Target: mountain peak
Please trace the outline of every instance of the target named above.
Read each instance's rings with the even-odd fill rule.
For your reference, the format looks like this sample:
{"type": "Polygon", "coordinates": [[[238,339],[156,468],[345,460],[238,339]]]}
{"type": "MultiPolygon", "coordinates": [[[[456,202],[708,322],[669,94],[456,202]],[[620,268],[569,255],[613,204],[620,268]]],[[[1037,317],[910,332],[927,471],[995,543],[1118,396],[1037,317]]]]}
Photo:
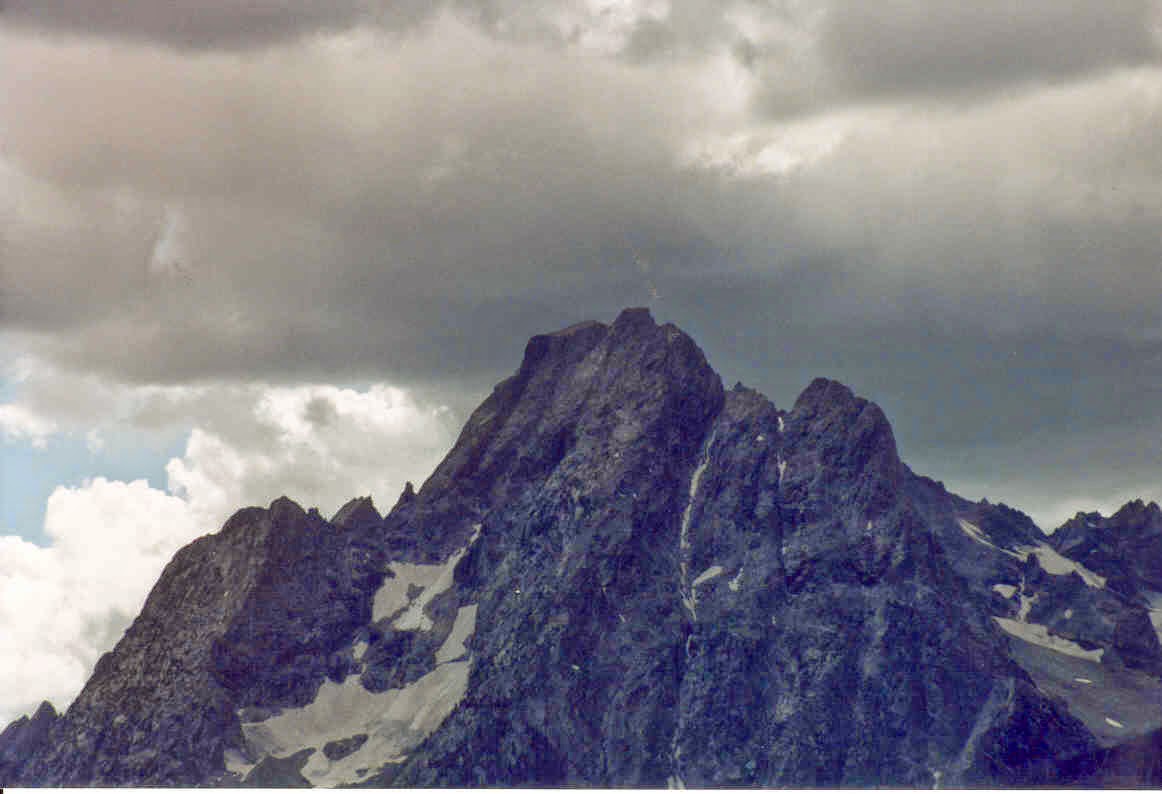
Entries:
{"type": "Polygon", "coordinates": [[[645,307],[631,307],[622,310],[612,325],[616,329],[639,328],[651,328],[657,325],[649,309],[645,307]]]}
{"type": "Polygon", "coordinates": [[[794,406],[795,410],[810,410],[822,407],[830,408],[841,408],[854,403],[858,400],[851,389],[847,386],[837,381],[822,377],[816,377],[798,397],[794,406]]]}
{"type": "Polygon", "coordinates": [[[307,518],[307,511],[295,501],[286,495],[283,495],[273,501],[268,508],[269,513],[278,520],[292,519],[299,520],[307,518]]]}
{"type": "Polygon", "coordinates": [[[1140,498],[1128,502],[1111,516],[1110,521],[1129,529],[1138,529],[1162,524],[1162,510],[1157,503],[1152,501],[1147,504],[1140,498]]]}
{"type": "Polygon", "coordinates": [[[0,734],[0,772],[15,768],[28,758],[41,751],[48,744],[52,727],[59,721],[59,716],[50,702],[44,700],[31,717],[23,716],[5,728],[0,734]]]}
{"type": "Polygon", "coordinates": [[[808,435],[819,449],[835,454],[843,451],[839,460],[870,467],[894,480],[901,464],[891,425],[878,405],[858,396],[847,386],[837,381],[817,377],[799,396],[789,416],[791,431],[808,435]]]}
{"type": "MultiPolygon", "coordinates": [[[[448,455],[418,491],[409,482],[392,511],[381,517],[369,496],[351,499],[328,522],[286,497],[236,513],[222,528],[177,552],[134,622],[62,718],[47,706],[0,734],[0,783],[178,785],[307,783],[324,786],[759,786],[893,787],[1067,784],[1109,762],[1104,748],[1158,729],[1162,683],[1146,680],[1162,659],[1134,573],[1101,573],[1104,562],[1131,558],[1158,570],[1148,531],[1084,559],[1052,551],[1026,516],[1001,505],[968,503],[900,462],[891,428],[880,408],[832,379],[813,380],[788,413],[741,383],[729,392],[690,336],[634,307],[607,324],[587,321],[529,339],[520,367],[474,411],[448,455]]],[[[1151,524],[1159,509],[1136,501],[1119,512],[1121,522],[1151,524]]]]}
{"type": "Polygon", "coordinates": [[[353,498],[337,511],[330,523],[341,529],[354,530],[364,530],[374,526],[378,526],[382,521],[382,517],[376,509],[371,496],[353,498]]]}

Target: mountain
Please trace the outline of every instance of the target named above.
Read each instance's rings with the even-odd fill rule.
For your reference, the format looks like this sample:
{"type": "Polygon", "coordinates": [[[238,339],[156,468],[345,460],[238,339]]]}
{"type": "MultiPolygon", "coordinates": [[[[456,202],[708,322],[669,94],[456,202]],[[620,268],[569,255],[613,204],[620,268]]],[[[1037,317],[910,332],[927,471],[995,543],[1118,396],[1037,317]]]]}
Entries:
{"type": "Polygon", "coordinates": [[[1135,500],[1125,505],[1108,519],[1097,513],[1079,513],[1064,524],[1053,536],[1054,547],[1107,577],[1111,587],[1127,593],[1162,594],[1162,510],[1154,501],[1148,504],[1135,500]]]}
{"type": "Polygon", "coordinates": [[[1141,550],[1161,523],[1144,507],[1116,522],[1080,517],[1048,537],[1018,510],[960,498],[903,464],[883,411],[838,382],[816,379],[787,411],[741,384],[726,390],[693,339],[633,308],[608,325],[588,322],[529,340],[521,366],[474,411],[450,453],[418,492],[410,484],[384,517],[367,497],[353,500],[328,521],[286,499],[237,512],[220,530],[183,548],[166,568],[135,621],[63,716],[47,705],[0,734],[0,781],[7,785],[740,786],[931,786],[1150,785],[1162,781],[1162,647],[1151,621],[1155,575],[1141,550]]]}

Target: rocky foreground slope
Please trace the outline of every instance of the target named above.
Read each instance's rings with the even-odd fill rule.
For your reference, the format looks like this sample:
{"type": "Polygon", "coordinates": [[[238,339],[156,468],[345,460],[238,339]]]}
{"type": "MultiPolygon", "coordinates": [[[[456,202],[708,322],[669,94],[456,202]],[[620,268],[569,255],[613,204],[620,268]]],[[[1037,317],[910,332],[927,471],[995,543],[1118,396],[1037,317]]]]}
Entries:
{"type": "Polygon", "coordinates": [[[1157,505],[1132,504],[1110,519],[1081,514],[1050,538],[1015,509],[963,500],[902,464],[884,413],[837,382],[816,380],[787,411],[741,385],[727,391],[694,342],[674,326],[656,324],[645,310],[627,310],[611,325],[587,323],[530,340],[520,368],[475,411],[449,455],[417,493],[409,486],[386,517],[367,498],[353,500],[329,521],[283,498],[266,508],[248,508],[174,556],[139,616],[63,716],[47,705],[0,734],[0,782],[9,785],[256,785],[941,786],[1157,784],[1162,744],[1162,649],[1152,622],[1162,570],[1152,564],[1162,531],[1157,505]]]}

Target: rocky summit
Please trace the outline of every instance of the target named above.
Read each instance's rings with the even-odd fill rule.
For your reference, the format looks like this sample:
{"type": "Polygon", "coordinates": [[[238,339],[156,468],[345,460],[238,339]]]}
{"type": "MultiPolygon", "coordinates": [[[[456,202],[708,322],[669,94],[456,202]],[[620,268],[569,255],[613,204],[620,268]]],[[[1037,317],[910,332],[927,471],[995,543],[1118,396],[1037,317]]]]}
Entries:
{"type": "Polygon", "coordinates": [[[475,410],[449,454],[418,492],[410,484],[385,516],[366,497],[352,500],[329,521],[285,498],[237,512],[221,529],[183,548],[166,567],[142,611],[63,715],[47,704],[0,733],[0,783],[7,785],[725,786],[866,787],[1158,785],[1162,780],[1162,511],[1136,501],[1110,518],[1081,513],[1051,536],[1009,506],[963,500],[901,462],[888,420],[879,408],[833,380],[816,380],[785,410],[741,384],[727,390],[690,336],[633,308],[608,325],[592,321],[529,340],[521,366],[475,410]]]}

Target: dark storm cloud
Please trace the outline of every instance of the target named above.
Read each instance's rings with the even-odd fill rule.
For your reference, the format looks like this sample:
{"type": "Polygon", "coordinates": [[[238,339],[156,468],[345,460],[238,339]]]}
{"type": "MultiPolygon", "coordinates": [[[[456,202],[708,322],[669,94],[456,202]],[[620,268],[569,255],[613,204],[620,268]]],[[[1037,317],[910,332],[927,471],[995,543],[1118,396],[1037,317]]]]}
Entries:
{"type": "Polygon", "coordinates": [[[527,336],[641,303],[693,333],[722,373],[766,390],[785,407],[815,374],[835,376],[882,403],[897,426],[906,456],[938,476],[988,480],[972,450],[986,448],[997,473],[1029,454],[1031,436],[1050,450],[1078,437],[1111,451],[1127,418],[1162,425],[1149,401],[1162,333],[1162,193],[1162,86],[1146,4],[923,5],[675,4],[667,16],[644,5],[592,19],[565,4],[494,3],[474,11],[434,12],[430,23],[387,38],[348,7],[289,15],[280,35],[230,39],[231,15],[198,17],[201,32],[184,43],[168,38],[160,5],[127,6],[117,43],[26,34],[32,17],[1,35],[4,98],[2,322],[39,355],[116,380],[371,378],[435,385],[462,409],[515,366],[527,336]],[[208,51],[139,46],[128,38],[208,51]]]}
{"type": "Polygon", "coordinates": [[[1151,28],[1158,24],[1157,5],[1146,0],[1128,0],[1110,5],[1083,0],[986,0],[966,3],[955,0],[886,0],[877,3],[833,2],[822,23],[821,48],[842,89],[857,93],[892,94],[919,92],[945,95],[1037,81],[1053,82],[1112,67],[1139,65],[1159,59],[1151,28]]]}
{"type": "MultiPolygon", "coordinates": [[[[94,77],[83,68],[93,53],[81,44],[63,52],[38,42],[26,45],[24,79],[14,79],[9,104],[22,119],[12,138],[19,159],[10,179],[28,186],[25,219],[51,214],[52,224],[25,223],[14,237],[9,322],[37,329],[91,323],[90,332],[57,340],[60,349],[94,366],[169,378],[268,368],[297,368],[308,360],[386,365],[380,339],[393,339],[396,350],[421,349],[476,320],[474,307],[518,302],[640,276],[635,251],[693,251],[703,234],[696,216],[698,184],[672,167],[672,133],[684,124],[682,112],[649,103],[660,84],[613,68],[550,60],[537,51],[509,53],[462,28],[452,26],[441,41],[450,51],[414,43],[352,63],[325,50],[271,52],[258,62],[224,55],[195,63],[147,49],[105,55],[107,70],[94,77]],[[181,216],[186,231],[172,245],[179,263],[167,270],[154,261],[167,212],[181,216]],[[68,202],[36,195],[42,180],[67,187],[68,202]],[[101,272],[97,289],[79,286],[60,297],[51,285],[84,284],[83,273],[101,272]],[[40,255],[58,238],[70,243],[44,267],[40,255]],[[15,293],[31,284],[38,301],[20,301],[15,293]],[[96,228],[108,242],[98,246],[87,240],[96,228]],[[41,103],[45,88],[66,102],[41,103]],[[495,70],[488,81],[478,79],[485,62],[495,70]],[[453,321],[432,306],[456,307],[453,321]],[[336,63],[346,80],[332,83],[336,63]],[[134,74],[132,91],[119,77],[134,74]]],[[[490,360],[471,345],[463,352],[476,367],[490,360]]],[[[434,356],[423,365],[462,363],[434,356]]]]}
{"type": "Polygon", "coordinates": [[[0,9],[3,23],[17,29],[155,43],[186,50],[238,49],[267,45],[314,34],[341,31],[363,24],[369,24],[392,30],[407,30],[428,17],[432,4],[416,0],[394,0],[388,3],[369,0],[336,0],[332,2],[315,2],[311,0],[280,0],[276,2],[254,2],[250,0],[163,0],[117,0],[113,2],[76,2],[72,0],[3,0],[0,9]]]}

